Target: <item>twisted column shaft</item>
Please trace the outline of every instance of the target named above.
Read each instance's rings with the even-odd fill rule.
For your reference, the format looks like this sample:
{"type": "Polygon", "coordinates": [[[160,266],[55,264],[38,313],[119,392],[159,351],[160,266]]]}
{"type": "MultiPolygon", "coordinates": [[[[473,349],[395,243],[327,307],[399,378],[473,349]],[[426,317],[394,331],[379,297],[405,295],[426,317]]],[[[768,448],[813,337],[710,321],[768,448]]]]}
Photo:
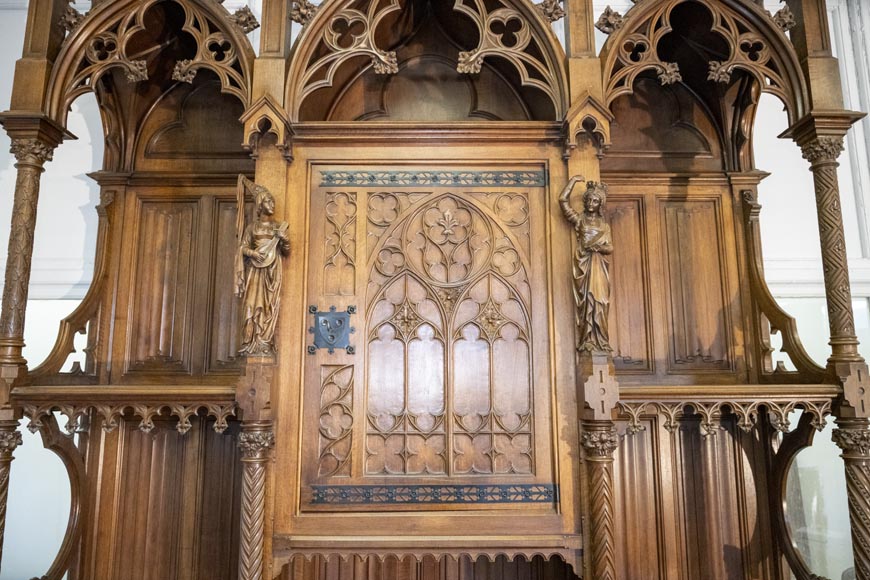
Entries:
{"type": "Polygon", "coordinates": [[[274,447],[274,435],[271,422],[243,423],[239,439],[239,447],[242,453],[243,475],[242,502],[239,571],[239,580],[262,580],[264,567],[266,488],[267,465],[270,450],[274,447]]]}
{"type": "Polygon", "coordinates": [[[834,430],[832,436],[833,440],[842,450],[841,456],[845,465],[848,500],[856,578],[858,580],[870,580],[870,419],[845,419],[841,418],[836,421],[839,428],[834,430]]]}
{"type": "Polygon", "coordinates": [[[0,562],[2,562],[2,557],[4,540],[9,482],[13,452],[22,442],[21,434],[18,430],[18,422],[13,420],[7,420],[5,421],[0,421],[0,562]]]}
{"type": "Polygon", "coordinates": [[[616,580],[614,517],[615,505],[613,473],[613,453],[618,445],[618,437],[612,421],[583,421],[581,439],[589,488],[589,508],[590,519],[588,528],[590,541],[592,578],[599,580],[616,580]]]}

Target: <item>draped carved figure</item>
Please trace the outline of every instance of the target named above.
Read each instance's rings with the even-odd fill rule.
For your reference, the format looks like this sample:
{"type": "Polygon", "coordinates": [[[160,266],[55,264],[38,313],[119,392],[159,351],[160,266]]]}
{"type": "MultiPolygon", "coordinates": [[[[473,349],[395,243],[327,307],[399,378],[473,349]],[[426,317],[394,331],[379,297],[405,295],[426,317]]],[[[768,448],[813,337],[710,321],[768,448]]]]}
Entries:
{"type": "Polygon", "coordinates": [[[582,176],[573,176],[559,197],[564,215],[574,228],[576,237],[576,252],[574,258],[574,293],[576,305],[577,345],[578,351],[599,352],[612,350],[609,343],[608,320],[610,297],[609,256],[613,251],[611,229],[602,214],[607,195],[606,184],[591,181],[587,182],[583,198],[583,212],[578,212],[571,207],[569,198],[575,185],[584,180],[582,176]]]}
{"type": "Polygon", "coordinates": [[[268,189],[242,176],[238,178],[238,211],[237,230],[239,241],[235,270],[235,294],[243,300],[242,346],[239,353],[247,355],[271,355],[274,348],[274,335],[279,311],[282,280],[282,259],[289,254],[288,223],[272,220],[275,209],[275,200],[268,189]],[[255,220],[245,226],[245,196],[247,192],[254,196],[255,220]]]}

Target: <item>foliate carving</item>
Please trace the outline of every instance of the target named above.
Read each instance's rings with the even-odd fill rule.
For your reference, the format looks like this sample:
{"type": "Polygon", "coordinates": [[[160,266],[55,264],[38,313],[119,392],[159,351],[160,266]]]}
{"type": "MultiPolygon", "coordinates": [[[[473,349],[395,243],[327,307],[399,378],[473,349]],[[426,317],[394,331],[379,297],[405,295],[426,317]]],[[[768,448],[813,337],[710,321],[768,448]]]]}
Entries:
{"type": "Polygon", "coordinates": [[[192,84],[192,83],[196,76],[198,70],[193,66],[193,60],[189,59],[184,59],[184,60],[176,62],[171,78],[176,81],[192,84]]]}
{"type": "Polygon", "coordinates": [[[795,17],[788,5],[785,5],[772,16],[774,23],[784,32],[788,32],[797,25],[795,17]]]}
{"type": "Polygon", "coordinates": [[[235,271],[235,294],[243,299],[244,317],[242,332],[242,347],[239,353],[247,355],[271,355],[274,351],[274,335],[279,314],[283,267],[282,260],[290,251],[287,222],[278,222],[271,218],[275,211],[275,200],[267,188],[256,184],[243,176],[239,176],[237,194],[237,234],[239,241],[235,271]],[[256,220],[249,224],[245,225],[245,201],[246,193],[253,195],[256,220]]]}
{"type": "Polygon", "coordinates": [[[105,432],[113,432],[119,425],[122,417],[139,418],[138,430],[148,434],[155,428],[154,419],[161,417],[177,419],[176,430],[184,436],[192,427],[191,419],[199,415],[200,411],[204,411],[205,416],[215,421],[213,428],[218,433],[223,433],[228,427],[228,418],[236,414],[236,405],[232,403],[223,404],[217,403],[166,403],[136,403],[66,404],[52,404],[41,406],[25,405],[24,414],[28,419],[27,429],[34,434],[44,427],[43,419],[58,411],[67,418],[64,429],[67,435],[72,437],[82,425],[86,424],[90,414],[94,413],[102,419],[102,427],[105,432]]]}
{"type": "Polygon", "coordinates": [[[832,433],[832,441],[846,453],[866,456],[870,461],[870,429],[835,429],[832,433]]]}
{"type": "Polygon", "coordinates": [[[319,6],[312,3],[308,0],[293,0],[290,13],[290,19],[294,22],[301,24],[303,26],[307,25],[313,18],[318,10],[319,6]]]}
{"type": "Polygon", "coordinates": [[[18,163],[41,166],[46,162],[53,160],[53,155],[54,147],[43,142],[37,139],[14,139],[11,144],[10,151],[15,157],[18,163]]]}
{"type": "Polygon", "coordinates": [[[244,459],[264,459],[269,450],[273,449],[275,442],[275,438],[273,430],[263,430],[247,431],[243,429],[239,436],[239,440],[238,445],[244,459]]]}
{"type": "Polygon", "coordinates": [[[12,454],[18,446],[22,444],[22,434],[16,430],[4,430],[0,432],[0,462],[5,458],[11,458],[12,454]]]}
{"type": "Polygon", "coordinates": [[[229,19],[232,23],[241,29],[244,34],[248,34],[259,28],[260,24],[254,14],[248,6],[243,6],[230,16],[229,19]]]}
{"type": "Polygon", "coordinates": [[[560,107],[558,85],[554,64],[533,55],[544,52],[537,46],[530,26],[521,13],[513,8],[503,6],[490,11],[483,0],[474,0],[474,8],[466,4],[465,0],[455,0],[454,10],[468,16],[478,29],[479,45],[473,50],[459,53],[458,72],[465,74],[480,74],[485,57],[497,56],[510,62],[517,70],[523,86],[531,86],[543,91],[550,99],[558,111],[560,107]],[[539,49],[531,52],[532,47],[539,49]]]}
{"type": "Polygon", "coordinates": [[[597,21],[595,27],[602,32],[609,35],[622,27],[624,23],[625,18],[609,6],[607,6],[597,21]]]}
{"type": "Polygon", "coordinates": [[[565,16],[565,12],[561,5],[561,0],[543,0],[542,2],[535,4],[536,7],[547,21],[551,23],[555,22],[561,19],[565,16]]]}
{"type": "Polygon", "coordinates": [[[619,442],[619,437],[616,431],[612,429],[603,431],[584,431],[581,435],[581,444],[586,451],[588,455],[600,457],[612,456],[613,452],[618,448],[619,442]]]}
{"type": "Polygon", "coordinates": [[[823,162],[833,162],[837,160],[840,155],[844,150],[844,142],[842,137],[821,137],[801,146],[803,157],[812,164],[823,162]]]}
{"type": "Polygon", "coordinates": [[[729,412],[737,419],[737,425],[743,432],[749,432],[755,427],[762,412],[766,412],[771,425],[778,431],[785,433],[789,430],[789,415],[798,408],[811,416],[811,426],[820,432],[825,428],[826,418],[831,412],[831,399],[816,399],[794,400],[786,402],[760,399],[756,400],[727,399],[708,401],[619,401],[621,411],[628,416],[627,434],[633,434],[645,430],[640,421],[644,414],[657,414],[664,417],[663,426],[670,432],[675,432],[679,426],[679,420],[694,414],[701,416],[700,427],[704,437],[716,435],[721,429],[721,418],[729,412]]]}
{"type": "Polygon", "coordinates": [[[575,230],[576,248],[574,259],[574,293],[576,308],[575,322],[577,335],[576,346],[578,351],[598,352],[611,351],[608,332],[608,319],[610,300],[609,256],[613,251],[610,227],[602,214],[607,197],[607,187],[603,184],[591,181],[587,183],[583,198],[583,213],[577,212],[570,206],[569,197],[575,185],[584,179],[574,175],[562,192],[559,199],[563,213],[575,230]]]}

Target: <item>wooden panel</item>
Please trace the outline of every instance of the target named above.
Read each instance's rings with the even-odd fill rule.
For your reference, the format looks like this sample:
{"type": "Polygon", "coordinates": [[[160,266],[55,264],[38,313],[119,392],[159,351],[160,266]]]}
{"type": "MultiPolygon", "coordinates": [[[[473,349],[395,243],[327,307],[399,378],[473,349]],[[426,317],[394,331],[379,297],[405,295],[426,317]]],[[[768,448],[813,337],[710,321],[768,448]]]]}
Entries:
{"type": "Polygon", "coordinates": [[[725,298],[727,291],[727,275],[722,255],[723,240],[718,199],[661,200],[662,224],[664,240],[670,338],[669,369],[671,373],[689,373],[731,370],[731,327],[730,306],[725,298]]]}
{"type": "Polygon", "coordinates": [[[214,245],[215,253],[212,287],[210,337],[210,341],[207,373],[225,373],[238,374],[243,360],[238,355],[240,344],[239,326],[240,322],[240,300],[233,294],[233,284],[237,249],[236,230],[236,203],[227,201],[218,201],[216,211],[216,220],[214,245]]]}
{"type": "Polygon", "coordinates": [[[653,372],[651,331],[649,325],[649,278],[646,230],[643,197],[634,197],[611,196],[608,200],[608,214],[614,243],[614,250],[611,263],[611,278],[612,298],[609,320],[610,338],[614,351],[614,365],[619,372],[653,372]]]}
{"type": "Polygon", "coordinates": [[[329,192],[327,196],[323,217],[325,221],[325,235],[324,296],[351,296],[355,295],[356,259],[356,224],[357,211],[356,194],[351,192],[329,192]]]}
{"type": "Polygon", "coordinates": [[[659,563],[664,559],[661,553],[662,520],[660,495],[662,488],[657,482],[661,471],[659,458],[662,451],[655,436],[657,424],[649,419],[642,423],[644,430],[632,435],[624,437],[615,456],[614,471],[616,516],[615,535],[617,539],[616,560],[619,566],[618,577],[623,580],[652,580],[663,578],[659,563]]]}
{"type": "Polygon", "coordinates": [[[127,350],[128,372],[155,370],[172,373],[187,373],[191,371],[191,329],[193,309],[192,296],[196,255],[194,241],[196,233],[197,206],[194,202],[146,201],[141,203],[135,274],[132,289],[134,295],[127,350]]]}

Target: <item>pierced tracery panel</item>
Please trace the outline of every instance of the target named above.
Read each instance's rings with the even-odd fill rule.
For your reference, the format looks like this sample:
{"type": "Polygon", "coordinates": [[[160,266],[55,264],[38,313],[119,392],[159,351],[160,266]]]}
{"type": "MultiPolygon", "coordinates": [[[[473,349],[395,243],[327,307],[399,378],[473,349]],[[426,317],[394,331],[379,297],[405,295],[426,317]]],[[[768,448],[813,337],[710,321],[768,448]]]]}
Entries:
{"type": "Polygon", "coordinates": [[[366,469],[367,475],[524,474],[533,473],[531,328],[529,308],[530,290],[527,276],[528,200],[524,194],[432,195],[414,203],[407,194],[374,193],[369,197],[368,216],[370,255],[366,469]],[[485,208],[466,201],[473,196],[485,200],[485,208]]]}

